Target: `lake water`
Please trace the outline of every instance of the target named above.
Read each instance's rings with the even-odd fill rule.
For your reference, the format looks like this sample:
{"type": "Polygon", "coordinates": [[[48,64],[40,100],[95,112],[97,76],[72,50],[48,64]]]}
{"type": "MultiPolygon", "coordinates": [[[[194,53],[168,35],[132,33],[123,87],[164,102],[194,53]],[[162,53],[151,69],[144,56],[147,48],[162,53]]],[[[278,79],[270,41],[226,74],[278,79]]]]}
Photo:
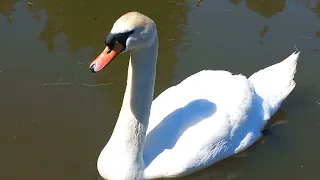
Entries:
{"type": "Polygon", "coordinates": [[[0,0],[0,114],[0,136],[1,148],[0,180],[96,180],[100,179],[96,166],[97,157],[111,134],[121,106],[125,86],[128,61],[128,54],[122,55],[101,73],[93,74],[88,70],[88,65],[104,47],[104,38],[109,32],[115,20],[128,11],[139,11],[154,19],[158,27],[160,42],[155,93],[155,97],[170,86],[203,69],[223,69],[248,76],[260,69],[283,60],[297,48],[302,51],[296,76],[297,86],[272,119],[277,125],[270,127],[268,133],[262,142],[256,144],[243,153],[220,162],[204,170],[182,179],[247,180],[302,180],[320,180],[319,169],[320,153],[320,82],[320,1],[312,0],[235,0],[224,1],[194,0],[185,1],[181,0],[156,1],[138,0],[134,1],[80,0],[28,0],[0,0]]]}

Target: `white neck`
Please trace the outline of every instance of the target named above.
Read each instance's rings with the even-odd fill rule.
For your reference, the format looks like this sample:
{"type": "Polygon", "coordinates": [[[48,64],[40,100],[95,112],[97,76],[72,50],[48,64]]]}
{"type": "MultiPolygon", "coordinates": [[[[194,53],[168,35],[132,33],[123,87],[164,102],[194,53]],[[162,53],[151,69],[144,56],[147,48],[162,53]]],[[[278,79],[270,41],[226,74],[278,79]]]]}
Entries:
{"type": "Polygon", "coordinates": [[[139,179],[143,177],[144,164],[143,155],[143,150],[145,137],[148,126],[150,112],[153,96],[156,70],[156,66],[158,51],[158,36],[151,47],[132,51],[131,54],[128,70],[127,84],[119,117],[111,137],[108,143],[102,151],[98,160],[98,168],[99,172],[104,178],[113,179],[139,179]]]}

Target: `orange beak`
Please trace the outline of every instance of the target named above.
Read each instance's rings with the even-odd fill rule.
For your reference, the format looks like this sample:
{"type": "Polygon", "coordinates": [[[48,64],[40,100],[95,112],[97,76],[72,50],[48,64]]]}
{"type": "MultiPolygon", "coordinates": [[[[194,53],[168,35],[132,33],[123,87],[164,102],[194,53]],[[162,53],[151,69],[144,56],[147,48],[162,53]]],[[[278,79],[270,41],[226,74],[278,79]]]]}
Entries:
{"type": "Polygon", "coordinates": [[[89,67],[90,70],[94,73],[98,72],[104,68],[107,65],[120,53],[124,50],[124,47],[117,41],[116,40],[114,48],[111,50],[107,45],[106,47],[100,55],[94,60],[92,62],[89,67]]]}

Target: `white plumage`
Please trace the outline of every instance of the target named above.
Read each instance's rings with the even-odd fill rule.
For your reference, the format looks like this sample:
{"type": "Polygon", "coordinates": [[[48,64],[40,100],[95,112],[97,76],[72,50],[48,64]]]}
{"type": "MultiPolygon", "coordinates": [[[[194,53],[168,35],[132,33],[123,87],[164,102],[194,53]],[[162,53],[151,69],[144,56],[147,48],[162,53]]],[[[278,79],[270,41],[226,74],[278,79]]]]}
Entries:
{"type": "Polygon", "coordinates": [[[153,101],[151,111],[144,150],[144,158],[148,166],[145,172],[146,178],[168,176],[172,177],[185,175],[212,164],[220,160],[246,149],[261,137],[261,131],[264,127],[267,121],[278,109],[282,102],[295,87],[294,76],[299,53],[294,53],[282,62],[261,70],[255,73],[248,79],[242,75],[233,75],[229,72],[223,71],[204,70],[189,77],[179,84],[168,89],[162,93],[153,101]],[[153,158],[155,158],[149,165],[149,163],[153,158]]]}
{"type": "MultiPolygon", "coordinates": [[[[294,77],[300,52],[295,52],[281,62],[256,72],[248,78],[242,75],[234,75],[227,71],[219,70],[204,70],[190,76],[177,85],[169,88],[153,100],[153,93],[158,47],[158,37],[155,23],[149,18],[137,12],[131,12],[124,15],[117,20],[111,31],[118,36],[128,31],[135,32],[127,38],[125,51],[131,51],[131,57],[128,70],[128,79],[122,106],[117,123],[110,139],[100,154],[98,161],[98,171],[103,178],[113,180],[151,179],[158,178],[181,177],[202,169],[218,161],[240,152],[246,149],[261,137],[261,131],[269,119],[278,109],[283,101],[295,87],[294,77]]],[[[101,65],[105,62],[110,62],[103,59],[107,53],[101,55],[93,62],[101,65]]]]}

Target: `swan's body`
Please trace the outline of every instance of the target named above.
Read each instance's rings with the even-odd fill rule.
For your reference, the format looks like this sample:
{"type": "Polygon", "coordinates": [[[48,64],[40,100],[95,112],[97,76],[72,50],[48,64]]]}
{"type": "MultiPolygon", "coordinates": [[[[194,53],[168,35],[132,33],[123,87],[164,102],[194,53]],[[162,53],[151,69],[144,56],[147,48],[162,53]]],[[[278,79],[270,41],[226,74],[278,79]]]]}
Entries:
{"type": "MultiPolygon", "coordinates": [[[[177,85],[169,88],[152,101],[158,46],[158,40],[156,27],[152,20],[145,16],[138,13],[131,12],[124,15],[113,26],[111,33],[124,34],[134,29],[124,42],[119,43],[124,46],[124,51],[131,51],[131,57],[129,65],[127,85],[120,114],[111,138],[101,153],[98,160],[98,170],[103,178],[112,180],[149,179],[168,177],[181,177],[202,169],[214,163],[244,150],[258,140],[261,136],[261,131],[269,119],[278,109],[283,101],[295,87],[294,76],[299,53],[294,53],[283,61],[253,74],[249,79],[242,75],[233,75],[229,72],[223,71],[204,70],[189,77],[177,85]]],[[[96,72],[100,70],[113,59],[109,60],[102,56],[109,56],[104,54],[93,62],[90,67],[92,71],[96,72]]],[[[107,46],[115,46],[115,52],[119,46],[107,42],[107,46]]],[[[116,38],[114,41],[122,41],[116,38]]]]}

